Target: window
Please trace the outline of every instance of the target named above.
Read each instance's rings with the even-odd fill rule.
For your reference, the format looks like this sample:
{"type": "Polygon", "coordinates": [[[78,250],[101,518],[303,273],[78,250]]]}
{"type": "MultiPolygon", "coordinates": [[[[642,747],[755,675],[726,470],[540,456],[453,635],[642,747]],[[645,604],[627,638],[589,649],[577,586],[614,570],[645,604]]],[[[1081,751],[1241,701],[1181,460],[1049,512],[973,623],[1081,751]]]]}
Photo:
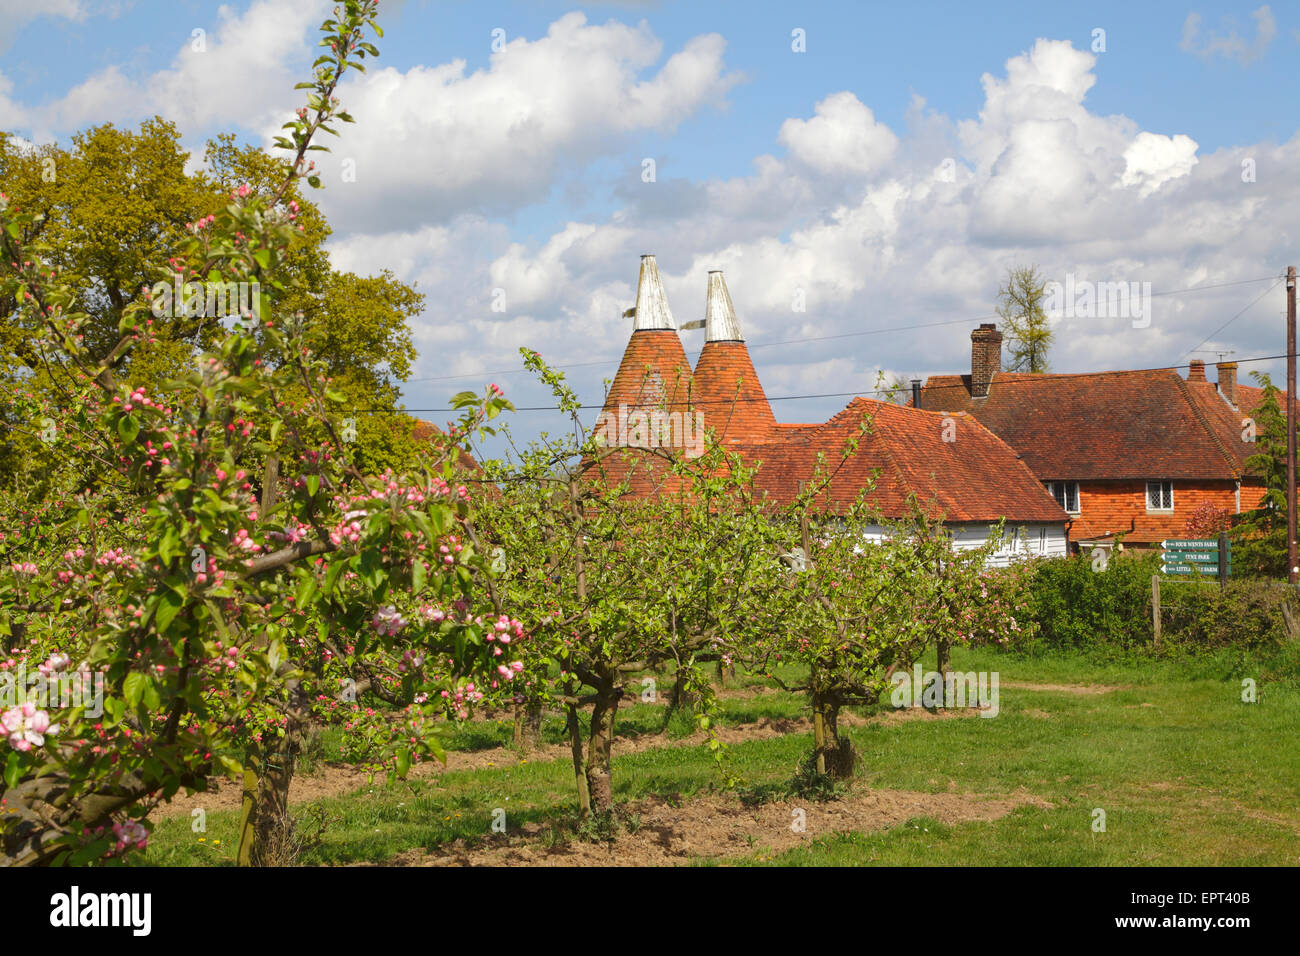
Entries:
{"type": "Polygon", "coordinates": [[[1074,514],[1080,513],[1079,498],[1079,489],[1078,482],[1048,482],[1048,489],[1058,503],[1067,513],[1074,514]]]}
{"type": "Polygon", "coordinates": [[[1173,511],[1173,499],[1172,482],[1162,481],[1149,481],[1146,485],[1147,493],[1147,511],[1173,511]]]}

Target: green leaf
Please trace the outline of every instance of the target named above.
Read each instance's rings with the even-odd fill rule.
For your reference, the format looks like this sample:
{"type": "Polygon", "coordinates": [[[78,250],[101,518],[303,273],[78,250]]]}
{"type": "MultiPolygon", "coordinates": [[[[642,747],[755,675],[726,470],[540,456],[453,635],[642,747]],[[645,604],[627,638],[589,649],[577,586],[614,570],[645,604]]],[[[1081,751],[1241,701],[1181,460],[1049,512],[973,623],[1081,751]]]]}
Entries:
{"type": "Polygon", "coordinates": [[[147,680],[146,676],[140,672],[134,671],[127,675],[124,685],[124,696],[129,706],[135,708],[139,703],[145,691],[147,680]]]}
{"type": "Polygon", "coordinates": [[[156,711],[160,708],[161,702],[160,692],[156,680],[151,677],[147,677],[142,697],[142,699],[147,709],[151,711],[156,711]]]}
{"type": "Polygon", "coordinates": [[[396,773],[399,778],[404,779],[409,771],[411,763],[411,755],[408,749],[404,748],[397,751],[396,756],[396,773]]]}
{"type": "Polygon", "coordinates": [[[412,571],[412,592],[417,593],[422,592],[426,579],[426,568],[423,560],[418,557],[413,560],[412,571]]]}
{"type": "Polygon", "coordinates": [[[8,756],[4,771],[4,780],[7,788],[12,789],[17,786],[21,776],[21,762],[19,752],[15,751],[11,751],[8,756]]]}
{"type": "Polygon", "coordinates": [[[310,496],[315,497],[318,491],[320,482],[319,476],[315,474],[310,474],[305,477],[305,483],[310,496]]]}
{"type": "Polygon", "coordinates": [[[314,576],[308,575],[301,582],[296,595],[296,606],[300,609],[308,606],[317,593],[317,584],[314,576]]]}
{"type": "Polygon", "coordinates": [[[164,635],[183,604],[183,599],[170,589],[162,593],[155,618],[155,625],[160,636],[164,635]]]}
{"type": "Polygon", "coordinates": [[[101,838],[91,842],[77,850],[68,856],[66,864],[70,866],[78,866],[87,864],[104,855],[109,850],[110,842],[107,838],[101,838]]]}
{"type": "Polygon", "coordinates": [[[242,773],[244,769],[240,762],[228,755],[224,754],[218,754],[218,761],[232,774],[237,775],[242,773]]]}
{"type": "Polygon", "coordinates": [[[331,563],[327,571],[324,584],[324,593],[328,595],[332,594],[338,579],[345,569],[348,563],[346,559],[337,559],[331,563]]]}
{"type": "Polygon", "coordinates": [[[128,414],[119,419],[117,429],[119,435],[125,444],[132,444],[140,431],[140,425],[134,417],[128,414]]]}

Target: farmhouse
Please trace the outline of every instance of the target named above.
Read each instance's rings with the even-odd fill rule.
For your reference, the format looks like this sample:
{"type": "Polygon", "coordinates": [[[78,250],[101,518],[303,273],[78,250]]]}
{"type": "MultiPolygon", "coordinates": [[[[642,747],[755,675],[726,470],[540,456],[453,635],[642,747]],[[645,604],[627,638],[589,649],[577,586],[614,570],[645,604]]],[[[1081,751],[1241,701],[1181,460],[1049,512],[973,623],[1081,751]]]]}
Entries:
{"type": "MultiPolygon", "coordinates": [[[[797,497],[802,483],[815,478],[819,454],[832,472],[818,503],[832,509],[855,500],[865,487],[873,486],[868,498],[886,520],[906,518],[910,495],[951,528],[957,547],[975,548],[987,541],[992,524],[1007,520],[1002,547],[993,563],[1005,563],[1017,555],[1065,555],[1068,516],[1014,450],[970,413],[944,414],[858,398],[826,423],[778,424],[753,364],[722,272],[709,272],[704,319],[685,328],[704,326],[705,342],[694,369],[689,365],[653,256],[642,256],[633,331],[606,400],[597,435],[612,451],[602,460],[611,478],[628,481],[632,494],[647,495],[672,488],[661,460],[648,454],[646,449],[674,449],[689,457],[693,449],[676,438],[672,427],[633,433],[616,425],[635,413],[652,422],[652,413],[697,417],[726,449],[759,466],[755,484],[775,502],[786,503],[797,497]],[[854,453],[841,464],[841,458],[865,416],[872,423],[854,453]]],[[[883,527],[868,529],[870,536],[883,534],[883,527]]]]}
{"type": "Polygon", "coordinates": [[[1020,374],[1001,371],[1001,334],[993,324],[984,324],[972,331],[971,373],[930,377],[913,402],[925,410],[969,414],[1010,445],[1070,516],[1069,540],[1077,548],[1154,547],[1163,539],[1186,537],[1188,517],[1204,502],[1233,515],[1257,507],[1263,493],[1262,482],[1247,473],[1245,461],[1254,450],[1247,412],[1238,404],[1245,397],[1236,381],[1236,363],[1218,363],[1218,384],[1207,381],[1203,362],[1192,362],[1186,380],[1173,369],[1072,374],[1020,374]]]}

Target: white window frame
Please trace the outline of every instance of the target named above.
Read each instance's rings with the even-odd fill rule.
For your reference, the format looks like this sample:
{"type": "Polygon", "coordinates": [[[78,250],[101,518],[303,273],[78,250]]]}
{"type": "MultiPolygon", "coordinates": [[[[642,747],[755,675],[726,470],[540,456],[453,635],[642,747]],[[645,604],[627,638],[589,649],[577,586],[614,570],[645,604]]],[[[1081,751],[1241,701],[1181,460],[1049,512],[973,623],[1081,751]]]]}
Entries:
{"type": "Polygon", "coordinates": [[[1056,490],[1059,485],[1063,487],[1065,503],[1062,507],[1068,514],[1075,515],[1081,514],[1081,505],[1079,489],[1079,483],[1075,481],[1047,482],[1048,492],[1056,499],[1056,490]],[[1071,485],[1074,490],[1074,502],[1075,508],[1072,510],[1067,507],[1070,499],[1069,491],[1071,485]]]}
{"type": "Polygon", "coordinates": [[[1145,488],[1146,509],[1148,513],[1155,513],[1166,514],[1173,513],[1175,509],[1173,482],[1164,480],[1147,480],[1145,488]],[[1160,496],[1163,500],[1164,486],[1168,486],[1169,493],[1168,498],[1169,503],[1168,507],[1152,507],[1152,497],[1150,493],[1152,485],[1160,486],[1160,496]]]}

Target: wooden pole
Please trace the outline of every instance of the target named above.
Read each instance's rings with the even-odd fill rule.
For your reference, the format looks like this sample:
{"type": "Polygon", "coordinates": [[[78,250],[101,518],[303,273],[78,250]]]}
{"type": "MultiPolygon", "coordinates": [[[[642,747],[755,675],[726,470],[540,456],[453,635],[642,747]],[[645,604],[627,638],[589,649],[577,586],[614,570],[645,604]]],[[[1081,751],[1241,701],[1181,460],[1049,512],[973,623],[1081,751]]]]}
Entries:
{"type": "Polygon", "coordinates": [[[1218,536],[1218,577],[1221,590],[1225,587],[1229,573],[1229,544],[1226,532],[1220,532],[1218,536]]]}
{"type": "Polygon", "coordinates": [[[1294,586],[1300,578],[1300,557],[1297,553],[1296,451],[1296,266],[1289,266],[1287,272],[1286,283],[1287,305],[1287,495],[1288,517],[1288,582],[1294,586]]]}
{"type": "Polygon", "coordinates": [[[1162,627],[1160,600],[1160,575],[1155,573],[1152,577],[1152,603],[1154,646],[1159,648],[1161,640],[1161,625],[1162,627]]]}

